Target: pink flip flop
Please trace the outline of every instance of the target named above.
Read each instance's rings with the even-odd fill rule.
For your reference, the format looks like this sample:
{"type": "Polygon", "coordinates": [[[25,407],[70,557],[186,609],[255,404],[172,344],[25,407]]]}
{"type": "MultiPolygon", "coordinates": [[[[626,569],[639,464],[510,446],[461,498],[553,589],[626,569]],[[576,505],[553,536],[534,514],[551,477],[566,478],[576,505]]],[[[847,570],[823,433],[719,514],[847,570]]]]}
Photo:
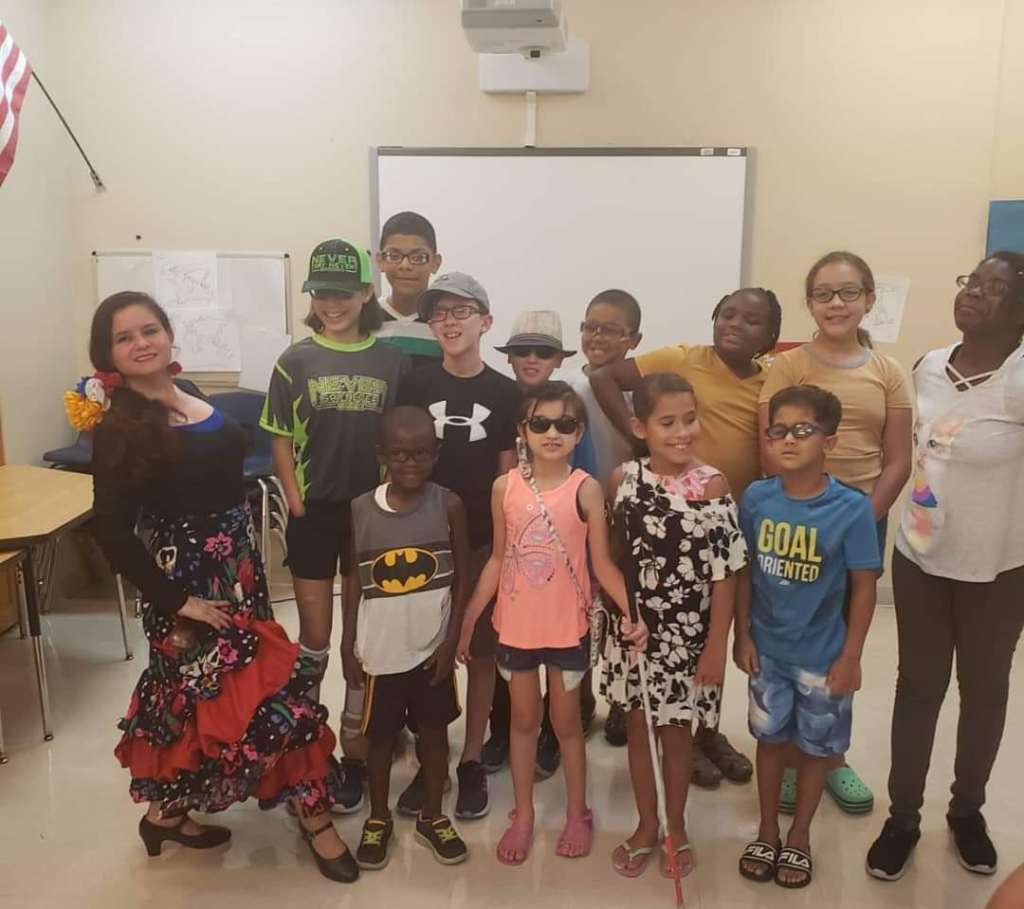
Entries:
{"type": "Polygon", "coordinates": [[[496,849],[497,859],[503,864],[510,866],[517,866],[524,863],[529,854],[533,838],[533,825],[526,829],[516,826],[516,812],[512,810],[509,814],[511,824],[500,839],[496,849]],[[517,860],[505,858],[502,851],[521,854],[521,858],[517,860]]]}
{"type": "Polygon", "coordinates": [[[658,849],[657,845],[646,847],[631,847],[627,841],[623,841],[616,847],[611,856],[613,869],[619,874],[628,878],[636,878],[642,875],[647,868],[653,854],[658,849]]]}
{"type": "Polygon", "coordinates": [[[590,854],[593,840],[593,812],[588,810],[583,814],[576,817],[568,817],[557,844],[555,852],[557,856],[569,858],[581,858],[590,854]],[[569,848],[574,844],[578,844],[583,848],[578,854],[569,853],[569,848]]]}
{"type": "MultiPolygon", "coordinates": [[[[695,870],[697,861],[695,852],[689,843],[675,847],[675,858],[681,879],[685,878],[695,870]]],[[[663,877],[671,879],[673,877],[668,856],[667,842],[661,851],[660,872],[663,877]]]]}

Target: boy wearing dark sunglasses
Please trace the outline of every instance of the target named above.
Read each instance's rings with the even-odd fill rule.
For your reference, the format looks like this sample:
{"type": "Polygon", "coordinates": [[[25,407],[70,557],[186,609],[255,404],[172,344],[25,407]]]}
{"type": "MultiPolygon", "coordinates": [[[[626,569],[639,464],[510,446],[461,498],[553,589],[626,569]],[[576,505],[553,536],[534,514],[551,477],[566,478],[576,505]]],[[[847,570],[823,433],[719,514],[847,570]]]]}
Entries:
{"type": "Polygon", "coordinates": [[[842,412],[840,401],[831,393],[810,384],[780,390],[770,400],[766,443],[779,470],[778,475],[750,484],[742,498],[739,520],[754,560],[741,574],[736,603],[734,660],[750,679],[749,727],[756,740],[761,821],[757,839],[746,847],[738,865],[741,876],[795,890],[811,883],[810,826],[822,794],[831,758],[846,753],[850,743],[853,693],[861,686],[861,655],[875,606],[877,573],[881,566],[871,502],[867,495],[825,473],[825,458],[835,445],[842,412]],[[791,754],[792,743],[799,751],[796,813],[783,849],[778,818],[780,783],[791,754]]]}

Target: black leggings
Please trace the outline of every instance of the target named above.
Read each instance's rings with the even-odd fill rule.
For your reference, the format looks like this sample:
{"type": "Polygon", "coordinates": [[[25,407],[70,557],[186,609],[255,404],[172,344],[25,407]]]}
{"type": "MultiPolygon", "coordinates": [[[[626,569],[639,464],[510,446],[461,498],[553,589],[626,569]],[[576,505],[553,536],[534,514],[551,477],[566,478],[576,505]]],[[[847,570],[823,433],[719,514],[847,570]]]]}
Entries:
{"type": "Polygon", "coordinates": [[[1024,566],[1003,572],[991,583],[976,583],[956,581],[927,574],[896,550],[893,556],[893,580],[899,644],[899,669],[892,725],[892,765],[889,778],[890,813],[905,829],[917,828],[939,712],[949,684],[955,652],[960,705],[950,816],[961,817],[977,812],[985,802],[985,789],[1003,736],[1013,655],[1024,624],[1024,566]]]}

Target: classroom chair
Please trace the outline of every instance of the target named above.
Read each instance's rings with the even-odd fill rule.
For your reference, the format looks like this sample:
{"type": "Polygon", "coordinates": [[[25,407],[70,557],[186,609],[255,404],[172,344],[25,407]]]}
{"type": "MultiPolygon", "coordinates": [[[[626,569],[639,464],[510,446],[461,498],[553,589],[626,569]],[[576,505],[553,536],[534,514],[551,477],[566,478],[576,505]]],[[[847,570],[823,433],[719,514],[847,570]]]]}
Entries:
{"type": "Polygon", "coordinates": [[[52,467],[86,473],[91,472],[91,466],[93,451],[92,434],[88,431],[81,431],[72,445],[45,452],[41,458],[52,467]]]}
{"type": "Polygon", "coordinates": [[[265,396],[262,392],[238,390],[209,395],[210,402],[222,412],[236,420],[246,431],[249,437],[249,448],[243,467],[247,488],[257,502],[260,531],[260,548],[263,558],[268,587],[271,582],[271,534],[276,535],[284,548],[288,514],[282,483],[274,476],[271,454],[271,435],[258,424],[263,409],[265,396]]]}
{"type": "MultiPolygon", "coordinates": [[[[93,450],[92,432],[82,430],[72,445],[45,452],[42,457],[53,469],[66,470],[83,473],[91,473],[93,450]]],[[[122,637],[126,660],[133,660],[133,652],[129,638],[127,621],[128,617],[123,580],[121,574],[115,574],[115,584],[118,603],[122,637]]],[[[141,614],[141,597],[136,593],[134,608],[134,615],[137,619],[141,614]]],[[[56,569],[56,546],[48,569],[52,574],[56,569]]],[[[24,624],[21,626],[21,637],[25,636],[24,624]]],[[[41,577],[49,576],[44,573],[41,577]]]]}

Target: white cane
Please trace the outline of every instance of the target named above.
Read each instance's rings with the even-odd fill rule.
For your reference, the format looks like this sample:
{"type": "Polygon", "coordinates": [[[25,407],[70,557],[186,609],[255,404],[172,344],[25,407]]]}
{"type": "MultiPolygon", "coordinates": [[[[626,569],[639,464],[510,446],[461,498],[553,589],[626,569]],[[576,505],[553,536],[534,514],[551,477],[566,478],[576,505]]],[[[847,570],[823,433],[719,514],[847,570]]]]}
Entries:
{"type": "MultiPolygon", "coordinates": [[[[668,857],[669,866],[674,884],[676,905],[683,905],[683,898],[681,880],[674,843],[672,839],[668,820],[664,781],[649,693],[647,662],[646,653],[633,651],[639,677],[650,751],[657,798],[657,810],[660,824],[665,832],[665,847],[668,857]]],[[[630,597],[631,621],[636,622],[636,606],[630,597]]]]}

